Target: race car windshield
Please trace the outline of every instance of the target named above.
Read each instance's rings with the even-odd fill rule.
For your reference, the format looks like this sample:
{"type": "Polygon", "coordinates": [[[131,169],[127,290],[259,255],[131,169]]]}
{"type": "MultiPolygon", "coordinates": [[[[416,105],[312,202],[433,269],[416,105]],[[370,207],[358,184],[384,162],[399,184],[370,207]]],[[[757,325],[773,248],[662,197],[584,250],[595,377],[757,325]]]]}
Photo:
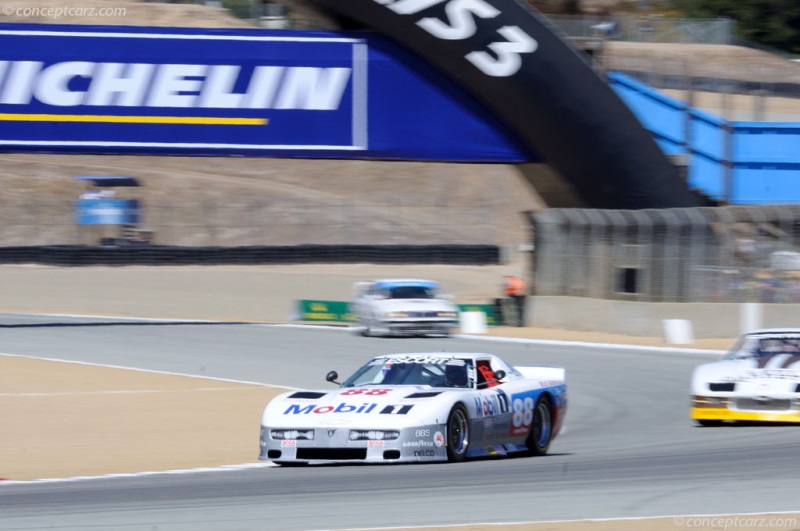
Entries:
{"type": "Polygon", "coordinates": [[[472,388],[474,384],[474,373],[472,360],[461,359],[435,360],[431,362],[385,359],[379,359],[371,362],[359,369],[343,383],[341,387],[355,387],[373,385],[410,385],[455,388],[472,388]]]}
{"type": "Polygon", "coordinates": [[[780,354],[785,354],[800,355],[800,335],[796,335],[780,334],[782,335],[758,336],[746,336],[737,341],[730,350],[724,357],[724,359],[754,359],[771,357],[780,354]]]}
{"type": "Polygon", "coordinates": [[[434,289],[422,286],[398,286],[390,289],[390,298],[395,299],[432,299],[437,297],[434,289]]]}

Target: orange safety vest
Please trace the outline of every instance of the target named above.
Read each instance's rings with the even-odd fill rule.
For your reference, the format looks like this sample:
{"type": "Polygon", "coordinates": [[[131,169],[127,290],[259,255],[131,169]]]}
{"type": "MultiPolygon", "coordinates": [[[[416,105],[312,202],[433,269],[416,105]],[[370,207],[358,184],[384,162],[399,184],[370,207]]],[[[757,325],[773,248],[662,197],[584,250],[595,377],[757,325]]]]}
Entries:
{"type": "Polygon", "coordinates": [[[513,295],[524,295],[526,290],[526,284],[521,278],[517,277],[510,276],[505,278],[505,287],[504,285],[505,294],[510,296],[513,295]]]}

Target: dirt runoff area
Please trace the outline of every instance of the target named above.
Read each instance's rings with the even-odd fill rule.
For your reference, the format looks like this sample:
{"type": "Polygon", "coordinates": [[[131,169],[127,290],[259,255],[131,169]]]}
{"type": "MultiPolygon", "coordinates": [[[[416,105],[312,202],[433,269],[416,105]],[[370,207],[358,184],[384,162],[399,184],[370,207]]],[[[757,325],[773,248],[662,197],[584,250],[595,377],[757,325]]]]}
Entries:
{"type": "Polygon", "coordinates": [[[80,364],[0,355],[0,418],[4,419],[0,447],[0,477],[6,480],[27,480],[184,469],[253,463],[257,461],[260,417],[264,407],[271,398],[285,389],[279,388],[80,364]],[[202,411],[203,415],[188,413],[202,411]]]}

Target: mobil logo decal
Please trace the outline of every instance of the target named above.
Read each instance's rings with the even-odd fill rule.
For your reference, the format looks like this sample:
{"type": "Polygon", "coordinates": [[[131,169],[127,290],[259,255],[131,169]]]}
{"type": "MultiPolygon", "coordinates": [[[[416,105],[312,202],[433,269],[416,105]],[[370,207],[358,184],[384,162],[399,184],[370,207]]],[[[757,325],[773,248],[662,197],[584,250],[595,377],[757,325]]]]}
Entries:
{"type": "Polygon", "coordinates": [[[343,402],[335,406],[331,405],[317,405],[313,404],[309,405],[292,404],[284,411],[283,415],[313,415],[335,413],[367,414],[372,412],[378,405],[377,403],[350,404],[343,402]]]}

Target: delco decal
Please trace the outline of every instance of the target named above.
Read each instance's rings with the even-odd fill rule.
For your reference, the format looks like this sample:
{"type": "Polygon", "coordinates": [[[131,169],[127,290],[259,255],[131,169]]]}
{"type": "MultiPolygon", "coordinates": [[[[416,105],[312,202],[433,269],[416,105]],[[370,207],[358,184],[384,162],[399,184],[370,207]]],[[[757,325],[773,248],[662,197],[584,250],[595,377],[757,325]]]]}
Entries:
{"type": "MultiPolygon", "coordinates": [[[[463,40],[473,37],[478,29],[477,20],[493,19],[501,14],[500,10],[483,0],[373,0],[399,15],[417,15],[430,8],[444,4],[445,19],[423,16],[415,24],[439,40],[463,40]]],[[[538,41],[514,24],[498,28],[497,34],[501,38],[486,45],[491,53],[484,50],[474,50],[465,55],[466,59],[486,75],[497,77],[508,77],[518,72],[523,64],[521,54],[534,53],[538,48],[538,41]]]]}
{"type": "Polygon", "coordinates": [[[350,404],[343,402],[336,406],[317,406],[313,404],[307,405],[292,404],[284,411],[283,415],[300,415],[317,414],[340,413],[369,414],[379,405],[375,403],[350,404]]]}

